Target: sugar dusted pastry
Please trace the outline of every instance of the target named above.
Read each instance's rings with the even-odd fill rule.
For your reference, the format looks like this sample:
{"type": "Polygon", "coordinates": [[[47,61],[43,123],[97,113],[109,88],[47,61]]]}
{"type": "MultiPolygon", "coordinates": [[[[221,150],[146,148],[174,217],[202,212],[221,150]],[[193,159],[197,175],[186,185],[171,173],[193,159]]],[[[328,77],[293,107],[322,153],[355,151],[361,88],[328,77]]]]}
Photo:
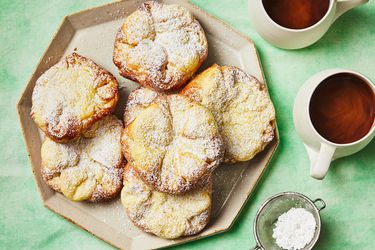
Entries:
{"type": "Polygon", "coordinates": [[[167,5],[154,1],[150,1],[142,4],[140,8],[127,17],[118,32],[116,36],[114,48],[113,61],[118,68],[121,75],[137,82],[146,87],[162,92],[178,89],[187,82],[207,57],[208,49],[207,41],[203,30],[199,23],[189,11],[178,5],[167,5]]]}
{"type": "Polygon", "coordinates": [[[219,164],[223,156],[223,143],[216,123],[213,116],[209,110],[184,96],[176,94],[172,95],[159,94],[146,88],[139,88],[130,93],[124,116],[125,129],[122,135],[122,146],[126,158],[144,182],[148,184],[152,189],[173,194],[183,193],[195,187],[199,181],[206,179],[219,164]]]}
{"type": "Polygon", "coordinates": [[[252,76],[247,74],[238,68],[230,66],[219,66],[215,64],[194,78],[181,92],[184,95],[208,108],[214,115],[224,142],[225,148],[225,154],[224,161],[230,163],[245,161],[252,159],[258,152],[262,151],[269,142],[274,138],[275,120],[275,111],[265,85],[252,76]]]}
{"type": "Polygon", "coordinates": [[[212,201],[211,197],[212,189],[212,178],[210,177],[195,190],[182,195],[175,195],[163,193],[151,190],[147,185],[143,183],[131,166],[127,165],[124,174],[124,186],[121,193],[121,200],[131,221],[138,227],[147,232],[152,233],[160,237],[168,239],[174,239],[183,236],[193,235],[199,233],[208,223],[210,218],[212,201]]]}
{"type": "Polygon", "coordinates": [[[78,201],[87,200],[93,202],[97,202],[107,200],[113,198],[120,192],[122,185],[122,176],[124,165],[124,159],[121,150],[120,138],[123,127],[121,121],[111,114],[93,125],[87,133],[78,140],[73,142],[63,144],[54,142],[47,137],[42,145],[41,152],[42,163],[41,170],[43,178],[50,187],[55,190],[62,193],[68,198],[74,201],[78,201]]]}
{"type": "Polygon", "coordinates": [[[118,100],[118,83],[112,74],[99,67],[91,60],[75,53],[64,58],[58,63],[50,68],[39,77],[33,90],[31,116],[41,130],[51,139],[57,142],[67,142],[79,138],[81,134],[87,130],[94,122],[109,114],[114,108],[118,100]]]}

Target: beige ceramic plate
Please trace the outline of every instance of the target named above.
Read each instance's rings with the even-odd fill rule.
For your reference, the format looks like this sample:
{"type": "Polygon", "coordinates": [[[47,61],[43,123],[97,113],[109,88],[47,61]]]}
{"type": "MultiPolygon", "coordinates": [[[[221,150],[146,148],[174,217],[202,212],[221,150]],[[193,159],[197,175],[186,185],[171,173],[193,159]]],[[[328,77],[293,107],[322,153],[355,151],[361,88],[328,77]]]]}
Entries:
{"type": "MultiPolygon", "coordinates": [[[[118,75],[117,70],[112,62],[112,54],[115,35],[124,18],[131,13],[140,5],[142,1],[117,2],[87,10],[68,16],[64,19],[56,34],[39,63],[20,99],[18,106],[19,115],[32,167],[41,196],[45,206],[100,238],[118,248],[135,249],[156,248],[169,246],[209,236],[229,229],[240,212],[270,160],[278,144],[278,134],[265,150],[249,162],[228,166],[220,166],[214,173],[214,195],[213,216],[210,224],[199,235],[173,240],[165,240],[138,230],[127,218],[119,199],[103,204],[91,204],[83,202],[73,202],[68,200],[62,195],[53,191],[43,182],[40,172],[40,150],[42,137],[29,115],[31,106],[31,94],[37,78],[46,70],[59,61],[61,57],[72,52],[76,49],[78,53],[90,58],[115,75],[121,85],[121,99],[117,107],[116,114],[121,118],[128,93],[139,85],[118,75]]],[[[206,33],[209,44],[209,56],[205,64],[201,67],[201,71],[214,63],[237,66],[264,82],[264,78],[254,44],[249,39],[233,30],[225,24],[185,1],[177,1],[167,0],[162,2],[170,3],[177,2],[191,11],[200,22],[206,33]]]]}

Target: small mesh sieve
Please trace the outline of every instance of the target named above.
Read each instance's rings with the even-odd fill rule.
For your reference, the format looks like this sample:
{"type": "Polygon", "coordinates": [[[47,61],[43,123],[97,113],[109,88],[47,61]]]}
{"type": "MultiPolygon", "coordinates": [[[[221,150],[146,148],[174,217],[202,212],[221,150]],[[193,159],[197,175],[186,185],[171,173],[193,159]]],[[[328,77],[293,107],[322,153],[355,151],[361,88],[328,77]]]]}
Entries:
{"type": "Polygon", "coordinates": [[[254,249],[271,250],[283,250],[276,243],[275,239],[272,237],[274,225],[280,215],[286,212],[293,207],[296,208],[303,208],[312,213],[316,221],[316,228],[314,236],[310,243],[305,246],[302,250],[310,250],[314,246],[318,239],[320,233],[321,225],[320,215],[319,212],[327,206],[322,199],[318,198],[313,201],[301,194],[296,192],[284,192],[275,195],[266,200],[261,206],[257,212],[254,222],[254,233],[257,245],[254,249]]]}

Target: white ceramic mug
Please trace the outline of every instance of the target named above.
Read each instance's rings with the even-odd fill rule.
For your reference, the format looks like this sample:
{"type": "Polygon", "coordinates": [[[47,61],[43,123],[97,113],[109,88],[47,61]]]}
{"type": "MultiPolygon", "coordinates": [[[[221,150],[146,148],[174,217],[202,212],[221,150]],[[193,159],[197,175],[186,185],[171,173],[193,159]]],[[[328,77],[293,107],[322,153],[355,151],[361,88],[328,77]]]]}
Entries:
{"type": "Polygon", "coordinates": [[[248,6],[252,23],[258,33],[266,40],[270,43],[278,47],[286,49],[297,49],[309,46],[317,41],[322,37],[337,18],[347,11],[357,6],[368,2],[370,0],[330,0],[329,9],[323,18],[315,24],[309,27],[302,29],[292,29],[284,27],[278,24],[271,19],[264,8],[262,0],[248,0],[248,6]]]}
{"type": "Polygon", "coordinates": [[[331,142],[324,138],[317,132],[312,123],[309,110],[310,101],[314,91],[321,82],[330,76],[340,73],[349,73],[358,77],[368,84],[375,94],[375,86],[370,80],[361,74],[347,69],[330,69],[318,73],[306,81],[299,91],[295,99],[293,112],[295,128],[298,134],[302,140],[309,156],[311,165],[310,170],[310,175],[314,178],[319,179],[323,179],[327,173],[331,161],[338,158],[356,153],[362,149],[372,140],[375,135],[375,121],[374,121],[371,129],[365,136],[355,142],[343,144],[339,144],[331,142]]]}

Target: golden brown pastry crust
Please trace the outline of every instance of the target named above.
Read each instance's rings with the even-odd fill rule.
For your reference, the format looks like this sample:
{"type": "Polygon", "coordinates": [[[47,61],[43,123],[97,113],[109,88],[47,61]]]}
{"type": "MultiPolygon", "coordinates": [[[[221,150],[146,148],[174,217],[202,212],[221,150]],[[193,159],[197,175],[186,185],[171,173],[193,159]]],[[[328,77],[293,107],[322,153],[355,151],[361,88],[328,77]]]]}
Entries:
{"type": "Polygon", "coordinates": [[[152,1],[143,3],[139,9],[128,16],[116,36],[114,47],[113,62],[118,68],[121,75],[139,83],[145,87],[151,88],[159,92],[171,91],[179,89],[182,85],[186,83],[205,60],[207,58],[208,50],[207,41],[204,32],[199,23],[192,15],[189,11],[177,5],[167,5],[152,1]]]}
{"type": "Polygon", "coordinates": [[[98,202],[111,199],[119,193],[122,187],[122,176],[125,160],[122,154],[120,139],[123,127],[122,122],[113,115],[110,115],[95,123],[88,134],[83,135],[79,140],[72,142],[63,144],[54,142],[47,137],[42,145],[41,152],[42,163],[41,170],[43,178],[50,187],[56,191],[63,193],[68,198],[75,201],[86,200],[92,202],[98,202]]]}
{"type": "Polygon", "coordinates": [[[227,66],[219,66],[215,64],[196,77],[184,87],[180,93],[198,102],[209,109],[214,115],[224,142],[225,148],[224,162],[232,163],[250,160],[259,152],[263,150],[268,143],[274,138],[275,120],[275,113],[273,105],[270,99],[265,85],[252,76],[247,74],[237,67],[227,66]]]}
{"type": "Polygon", "coordinates": [[[206,108],[180,95],[168,95],[160,94],[146,88],[140,88],[131,92],[125,109],[124,120],[125,128],[123,132],[121,141],[124,154],[143,181],[155,190],[173,194],[180,194],[192,189],[202,180],[207,179],[220,162],[223,156],[223,143],[213,116],[206,108]]]}
{"type": "Polygon", "coordinates": [[[139,177],[134,169],[127,163],[124,173],[124,187],[121,193],[121,201],[124,206],[128,216],[135,226],[146,232],[152,233],[162,238],[173,239],[183,236],[193,235],[199,233],[209,222],[211,216],[212,198],[212,178],[211,176],[195,190],[189,192],[181,195],[166,194],[151,190],[139,177]]]}
{"type": "Polygon", "coordinates": [[[40,76],[36,82],[32,97],[32,104],[31,115],[38,126],[48,137],[57,142],[64,143],[77,139],[83,133],[94,123],[110,113],[116,105],[118,100],[118,84],[115,78],[112,74],[101,68],[91,60],[75,53],[67,56],[40,76]]]}

